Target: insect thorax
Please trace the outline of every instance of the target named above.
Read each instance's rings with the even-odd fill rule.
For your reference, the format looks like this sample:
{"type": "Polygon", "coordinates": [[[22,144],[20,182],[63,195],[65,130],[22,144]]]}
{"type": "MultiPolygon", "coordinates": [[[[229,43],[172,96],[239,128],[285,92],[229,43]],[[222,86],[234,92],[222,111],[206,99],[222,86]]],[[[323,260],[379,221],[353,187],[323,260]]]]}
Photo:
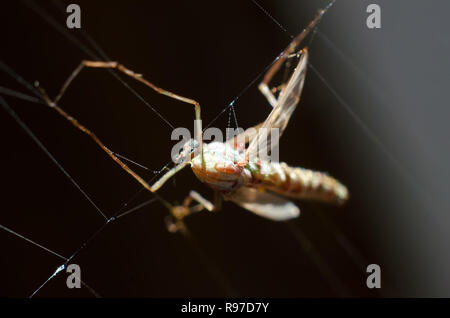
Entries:
{"type": "Polygon", "coordinates": [[[200,153],[192,159],[191,166],[193,171],[199,180],[218,190],[225,191],[233,191],[245,184],[251,179],[251,174],[244,166],[244,152],[225,143],[217,142],[211,142],[211,143],[203,145],[203,156],[204,162],[202,162],[202,157],[200,153]]]}

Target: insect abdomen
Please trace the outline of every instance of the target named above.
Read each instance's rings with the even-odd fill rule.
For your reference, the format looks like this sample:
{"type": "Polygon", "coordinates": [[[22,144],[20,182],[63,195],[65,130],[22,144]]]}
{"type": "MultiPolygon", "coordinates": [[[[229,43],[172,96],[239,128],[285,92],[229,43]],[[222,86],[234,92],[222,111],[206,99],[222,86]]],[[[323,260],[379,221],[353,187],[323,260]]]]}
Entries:
{"type": "Polygon", "coordinates": [[[291,167],[284,163],[262,163],[260,169],[252,173],[253,180],[255,184],[261,186],[266,189],[288,197],[299,199],[309,199],[332,203],[341,204],[345,202],[348,198],[348,191],[346,187],[338,181],[325,173],[295,167],[291,167]]]}

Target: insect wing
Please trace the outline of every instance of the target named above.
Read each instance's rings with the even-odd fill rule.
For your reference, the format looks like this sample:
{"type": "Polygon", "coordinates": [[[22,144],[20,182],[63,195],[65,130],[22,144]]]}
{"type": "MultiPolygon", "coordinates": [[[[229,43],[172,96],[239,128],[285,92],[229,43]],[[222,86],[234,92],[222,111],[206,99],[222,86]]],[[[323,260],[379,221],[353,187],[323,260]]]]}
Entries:
{"type": "Polygon", "coordinates": [[[308,53],[305,48],[300,55],[300,59],[287,85],[281,92],[276,105],[271,112],[268,117],[258,131],[258,135],[254,137],[246,152],[246,158],[253,156],[257,156],[257,153],[268,153],[267,148],[273,149],[279,141],[271,139],[271,128],[279,128],[279,138],[284,131],[293,112],[298,104],[303,87],[306,74],[308,58],[308,53]]]}
{"type": "Polygon", "coordinates": [[[263,192],[253,188],[243,187],[231,195],[230,200],[243,208],[248,210],[262,217],[276,221],[283,221],[298,217],[300,213],[300,209],[292,202],[281,197],[267,192],[263,192]]]}

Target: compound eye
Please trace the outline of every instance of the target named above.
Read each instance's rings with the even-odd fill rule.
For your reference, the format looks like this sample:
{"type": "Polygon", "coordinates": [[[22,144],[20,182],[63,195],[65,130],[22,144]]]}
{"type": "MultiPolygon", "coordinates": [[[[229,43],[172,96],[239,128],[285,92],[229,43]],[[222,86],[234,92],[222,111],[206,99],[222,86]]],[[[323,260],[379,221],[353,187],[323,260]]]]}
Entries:
{"type": "Polygon", "coordinates": [[[189,143],[188,141],[189,145],[189,146],[191,150],[191,152],[195,151],[198,147],[199,149],[199,145],[198,141],[194,139],[190,139],[189,143]]]}

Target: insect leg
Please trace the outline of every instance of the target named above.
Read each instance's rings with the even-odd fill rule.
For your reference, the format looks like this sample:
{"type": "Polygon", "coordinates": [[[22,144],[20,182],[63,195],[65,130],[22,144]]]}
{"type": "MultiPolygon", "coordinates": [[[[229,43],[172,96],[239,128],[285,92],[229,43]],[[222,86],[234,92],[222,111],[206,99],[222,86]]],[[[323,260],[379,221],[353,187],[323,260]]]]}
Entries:
{"type": "Polygon", "coordinates": [[[284,79],[282,84],[276,87],[270,88],[269,83],[279,69],[280,65],[273,72],[272,68],[274,68],[276,63],[268,71],[265,76],[263,81],[259,84],[258,88],[260,91],[266,98],[271,106],[275,107],[278,101],[274,94],[276,92],[281,92],[285,87],[289,79],[288,72],[291,67],[290,59],[296,57],[297,57],[301,54],[303,50],[298,51],[300,52],[290,54],[286,56],[285,63],[285,70],[284,79]]]}
{"type": "Polygon", "coordinates": [[[193,190],[192,190],[186,198],[183,205],[186,207],[188,207],[193,200],[196,201],[206,209],[209,211],[213,211],[214,210],[214,206],[211,202],[204,198],[197,192],[193,190]]]}
{"type": "Polygon", "coordinates": [[[81,131],[86,134],[105,152],[123,169],[128,173],[136,180],[145,188],[151,192],[155,192],[148,183],[138,175],[135,171],[130,168],[115,155],[94,133],[84,126],[73,117],[71,116],[61,108],[53,101],[52,101],[41,87],[38,87],[39,90],[46,104],[50,107],[54,109],[63,117],[67,120],[74,126],[81,131]]]}
{"type": "Polygon", "coordinates": [[[124,163],[111,151],[101,142],[95,134],[81,124],[57,105],[58,102],[62,97],[72,82],[79,74],[84,67],[93,68],[116,69],[142,83],[159,93],[183,102],[193,105],[195,109],[196,139],[199,145],[202,157],[203,159],[202,136],[201,111],[200,104],[195,100],[184,97],[163,89],[144,79],[141,74],[138,74],[122,65],[116,62],[92,61],[85,60],[81,62],[79,66],[73,71],[64,83],[54,101],[52,101],[42,89],[40,90],[46,103],[69,121],[77,128],[91,137],[109,156],[148,190],[152,192],[157,190],[171,177],[186,166],[188,163],[183,163],[176,166],[164,175],[152,186],[151,186],[124,163]]]}
{"type": "Polygon", "coordinates": [[[219,192],[215,191],[214,204],[200,195],[197,191],[192,190],[186,198],[181,206],[175,206],[171,208],[171,214],[175,220],[167,219],[166,220],[169,232],[185,231],[185,227],[183,219],[191,214],[199,212],[205,209],[211,212],[216,211],[221,208],[221,204],[222,198],[219,192]],[[199,203],[196,205],[190,206],[193,200],[199,203]]]}
{"type": "Polygon", "coordinates": [[[171,169],[167,172],[151,186],[151,191],[154,192],[158,190],[163,184],[178,172],[184,168],[189,164],[188,162],[184,162],[177,165],[171,169]]]}
{"type": "Polygon", "coordinates": [[[68,87],[81,71],[84,67],[93,68],[116,69],[125,74],[149,87],[158,93],[180,101],[194,106],[195,110],[196,140],[198,142],[203,158],[202,137],[201,108],[199,103],[193,99],[187,98],[164,89],[163,89],[144,79],[142,75],[135,72],[116,62],[93,61],[85,60],[80,63],[80,64],[72,73],[64,83],[59,93],[54,100],[55,105],[60,100],[68,87]]]}
{"type": "Polygon", "coordinates": [[[281,54],[278,59],[266,73],[262,81],[258,87],[262,94],[265,96],[272,107],[275,107],[277,100],[268,86],[270,81],[280,68],[286,61],[290,57],[292,53],[296,51],[298,47],[306,36],[311,32],[331,5],[329,5],[324,9],[320,10],[306,28],[293,39],[289,45],[281,54]]]}
{"type": "Polygon", "coordinates": [[[191,190],[189,194],[185,199],[182,206],[177,206],[172,209],[179,209],[178,213],[174,212],[172,213],[177,219],[181,219],[191,214],[196,212],[200,212],[201,210],[205,209],[211,212],[218,211],[221,207],[221,203],[222,199],[221,194],[217,191],[215,191],[214,204],[209,201],[202,196],[198,192],[191,190]],[[190,207],[192,201],[196,201],[198,204],[194,206],[190,207]]]}
{"type": "Polygon", "coordinates": [[[258,88],[260,91],[266,98],[271,106],[274,107],[276,106],[277,100],[275,96],[274,96],[272,92],[269,88],[267,84],[263,82],[261,82],[258,87],[258,88]]]}
{"type": "MultiPolygon", "coordinates": [[[[183,163],[179,164],[170,170],[152,186],[151,186],[135,172],[119,159],[110,149],[106,147],[100,139],[91,131],[80,123],[61,108],[54,102],[50,99],[43,89],[39,87],[39,89],[46,104],[57,111],[59,114],[67,120],[78,129],[89,136],[100,148],[104,151],[123,169],[128,173],[142,185],[146,189],[151,192],[156,192],[163,183],[174,175],[183,168],[187,166],[188,162],[183,163]]],[[[166,206],[170,211],[173,216],[176,217],[176,213],[175,208],[170,205],[166,203],[166,206]]],[[[208,203],[210,201],[204,200],[208,203]]]]}

